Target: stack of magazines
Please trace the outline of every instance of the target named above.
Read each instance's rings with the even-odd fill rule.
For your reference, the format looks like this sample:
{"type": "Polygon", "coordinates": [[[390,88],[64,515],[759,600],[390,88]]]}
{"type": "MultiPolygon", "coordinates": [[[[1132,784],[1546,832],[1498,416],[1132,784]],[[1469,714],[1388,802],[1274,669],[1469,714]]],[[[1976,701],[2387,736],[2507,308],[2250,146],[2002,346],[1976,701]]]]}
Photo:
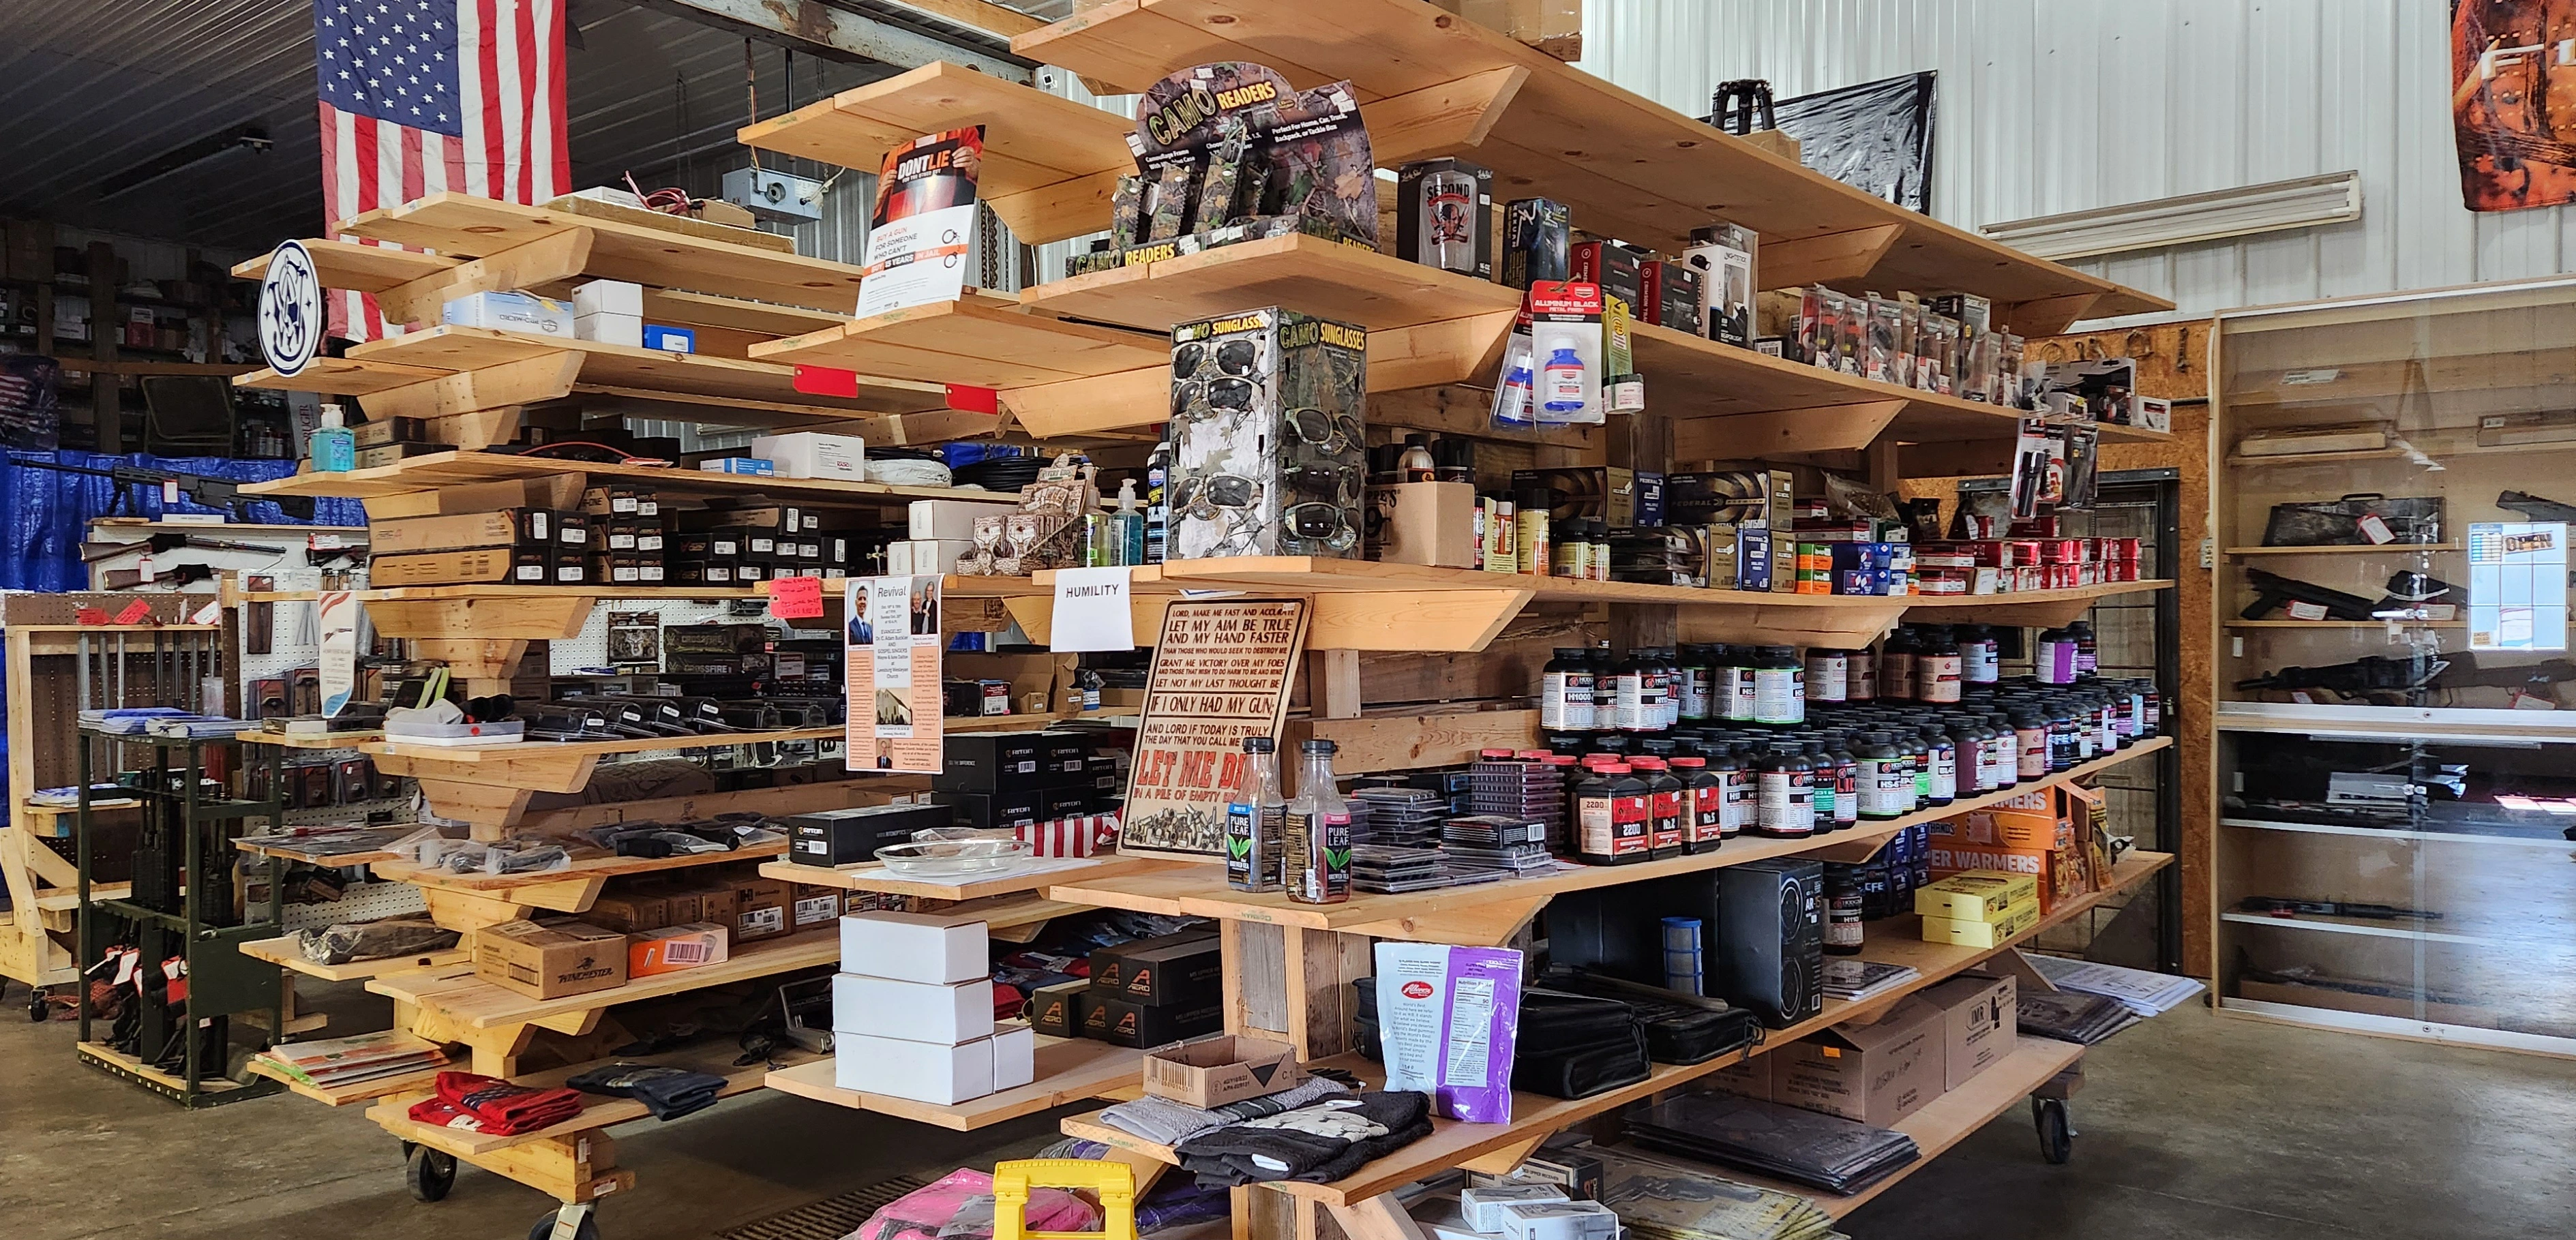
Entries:
{"type": "Polygon", "coordinates": [[[1693,1165],[1624,1146],[1593,1146],[1585,1150],[1600,1160],[1603,1170],[1600,1201],[1618,1214],[1624,1227],[1638,1240],[1820,1240],[1839,1236],[1831,1216],[1807,1197],[1728,1180],[1693,1165]]]}
{"type": "Polygon", "coordinates": [[[1822,988],[1825,996],[1846,1002],[1858,1002],[1904,985],[1920,976],[1919,971],[1911,966],[1868,961],[1849,957],[1836,957],[1825,960],[1822,975],[1822,988]]]}
{"type": "Polygon", "coordinates": [[[321,1089],[338,1089],[382,1078],[422,1072],[442,1067],[450,1062],[442,1046],[402,1033],[388,1031],[344,1038],[283,1044],[262,1052],[255,1058],[305,1085],[321,1089]]]}
{"type": "Polygon", "coordinates": [[[2043,991],[2024,987],[2017,992],[2019,1033],[2091,1046],[2145,1019],[2115,999],[2071,991],[2043,991]]]}
{"type": "Polygon", "coordinates": [[[2023,953],[2029,964],[2059,990],[2098,995],[2119,1001],[2143,1018],[2160,1015],[2205,990],[2205,985],[2196,979],[2074,959],[2023,953]]]}
{"type": "Polygon", "coordinates": [[[1628,1115],[1627,1131],[1638,1144],[1657,1150],[1729,1165],[1846,1195],[1862,1190],[1922,1157],[1914,1139],[1900,1132],[1768,1102],[1712,1093],[1680,1095],[1628,1115]]]}

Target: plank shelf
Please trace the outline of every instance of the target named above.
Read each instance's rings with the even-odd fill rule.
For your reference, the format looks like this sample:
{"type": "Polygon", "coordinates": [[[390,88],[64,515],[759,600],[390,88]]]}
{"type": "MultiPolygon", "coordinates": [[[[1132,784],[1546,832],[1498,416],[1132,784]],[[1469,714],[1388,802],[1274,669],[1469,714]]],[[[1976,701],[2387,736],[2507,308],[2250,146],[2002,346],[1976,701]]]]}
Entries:
{"type": "Polygon", "coordinates": [[[835,1084],[834,1064],[827,1059],[767,1073],[765,1084],[770,1088],[801,1097],[960,1131],[974,1130],[1068,1104],[1101,1097],[1136,1097],[1139,1093],[1143,1052],[1090,1039],[1040,1036],[1036,1040],[1036,1076],[1031,1084],[952,1104],[943,1105],[843,1089],[835,1084]]]}
{"type": "Polygon", "coordinates": [[[1012,873],[960,882],[943,882],[894,876],[878,863],[834,868],[778,860],[763,865],[760,872],[765,876],[806,885],[955,901],[1042,891],[1070,880],[1088,880],[1164,870],[1188,863],[1153,857],[1109,855],[1080,859],[1033,858],[1012,873]]]}
{"type": "Polygon", "coordinates": [[[1455,153],[1497,170],[1497,197],[1543,196],[1567,202],[1581,228],[1677,254],[1692,230],[1720,216],[1756,229],[1763,236],[1763,283],[1770,288],[1820,281],[1923,292],[1963,289],[1996,299],[1999,319],[2025,334],[2054,334],[2078,317],[2170,310],[2170,302],[2030,256],[1854,189],[1444,11],[1405,0],[1321,0],[1288,6],[1244,0],[1118,0],[1013,39],[1015,52],[1133,93],[1177,69],[1223,60],[1270,65],[1301,89],[1348,79],[1364,105],[1449,87],[1498,71],[1522,71],[1513,93],[1481,123],[1403,157],[1455,153]]]}
{"type": "Polygon", "coordinates": [[[486,482],[543,479],[567,474],[642,482],[676,493],[740,499],[767,498],[857,507],[903,505],[920,498],[994,501],[1011,497],[976,488],[924,487],[824,479],[795,479],[714,473],[663,465],[585,461],[520,453],[459,450],[424,454],[393,464],[339,472],[305,472],[265,482],[242,484],[243,494],[373,499],[486,482]]]}
{"type": "MultiPolygon", "coordinates": [[[[336,982],[361,981],[392,974],[445,967],[466,962],[469,954],[460,948],[352,962],[338,965],[316,962],[304,956],[294,934],[272,939],[249,941],[237,946],[241,953],[317,979],[336,982]]],[[[291,1088],[297,1083],[281,1075],[291,1088]]]]}
{"type": "MultiPolygon", "coordinates": [[[[598,1130],[650,1117],[651,1113],[642,1101],[603,1095],[584,1095],[586,1105],[576,1117],[546,1128],[515,1135],[478,1133],[417,1123],[408,1117],[410,1107],[433,1095],[430,1090],[386,1094],[365,1114],[385,1129],[408,1142],[427,1145],[469,1160],[520,1146],[598,1130]]],[[[514,1083],[537,1088],[556,1088],[572,1077],[609,1062],[644,1062],[705,1072],[726,1078],[717,1097],[733,1097],[759,1088],[769,1069],[765,1063],[735,1066],[740,1050],[725,1041],[634,1061],[617,1059],[584,1063],[511,1078],[514,1083]]],[[[806,1053],[790,1049],[785,1058],[804,1061],[806,1053]]]]}
{"type": "Polygon", "coordinates": [[[995,388],[1018,388],[1146,369],[1159,373],[1169,365],[1169,341],[1158,336],[1025,313],[1006,299],[971,295],[951,301],[901,309],[749,347],[755,362],[786,366],[819,366],[940,383],[966,383],[995,388]]]}
{"type": "Polygon", "coordinates": [[[1046,888],[1050,898],[1132,911],[1280,925],[1311,930],[1353,932],[1364,926],[1386,936],[1437,939],[1431,934],[1397,933],[1407,922],[1464,909],[1527,898],[1542,901],[1567,892],[1623,885],[1773,858],[1800,855],[1882,841],[1911,826],[1947,818],[2030,794],[2039,789],[2079,781],[2173,745],[2173,738],[2159,736],[2063,772],[1894,819],[1861,823],[1853,829],[1802,839],[1767,839],[1746,835],[1711,851],[1609,868],[1562,862],[1554,873],[1404,894],[1353,893],[1346,902],[1322,905],[1298,903],[1279,893],[1246,893],[1227,887],[1214,865],[1198,865],[1133,875],[1061,881],[1046,888]]]}
{"type": "Polygon", "coordinates": [[[440,1014],[465,1029],[484,1031],[533,1026],[555,1029],[586,1026],[597,1013],[617,1005],[835,963],[840,957],[837,929],[793,935],[737,946],[724,962],[631,980],[619,987],[549,1000],[535,999],[478,977],[470,964],[384,976],[367,981],[367,990],[440,1014]]]}
{"type": "MultiPolygon", "coordinates": [[[[1910,965],[1922,974],[1896,989],[1854,1004],[1828,999],[1822,1013],[1784,1029],[1767,1032],[1762,1042],[1743,1053],[1689,1065],[1655,1064],[1647,1080],[1581,1099],[1566,1100],[1526,1093],[1515,1094],[1509,1124],[1474,1124],[1435,1119],[1432,1134],[1368,1164],[1347,1178],[1333,1183],[1275,1182],[1263,1186],[1333,1206],[1349,1206],[1487,1155],[1518,1147],[1593,1116],[1607,1114],[1834,1025],[1890,1008],[1907,996],[1968,970],[2135,887],[2174,861],[2172,854],[2133,853],[2118,864],[2106,890],[2067,900],[2023,935],[2000,947],[1985,949],[1921,942],[1918,919],[1908,915],[1872,924],[1863,953],[1865,959],[1910,965]]],[[[1095,1112],[1063,1120],[1063,1133],[1166,1162],[1178,1162],[1176,1151],[1101,1122],[1095,1112]]],[[[1355,1054],[1326,1059],[1315,1065],[1349,1070],[1374,1087],[1384,1081],[1383,1066],[1355,1054]]],[[[2064,1044],[2070,1061],[2082,1048],[2064,1044]]]]}
{"type": "MultiPolygon", "coordinates": [[[[1939,623],[1992,622],[2054,625],[2079,615],[2101,599],[2170,589],[2171,580],[2120,582],[2069,589],[1986,595],[1853,596],[1739,591],[1585,580],[1360,560],[1279,556],[1195,559],[1136,568],[1130,576],[1138,639],[1152,641],[1163,606],[1185,591],[1237,591],[1252,595],[1311,596],[1317,605],[1309,640],[1312,648],[1402,651],[1479,651],[1529,604],[1657,604],[1678,606],[1682,641],[1837,646],[1865,646],[1907,616],[1939,623]]],[[[1013,616],[1036,642],[1049,640],[1053,618],[1049,598],[1037,594],[1005,601],[1013,616]]],[[[1031,579],[1036,590],[1051,593],[1055,573],[1043,569],[1031,579]]]]}

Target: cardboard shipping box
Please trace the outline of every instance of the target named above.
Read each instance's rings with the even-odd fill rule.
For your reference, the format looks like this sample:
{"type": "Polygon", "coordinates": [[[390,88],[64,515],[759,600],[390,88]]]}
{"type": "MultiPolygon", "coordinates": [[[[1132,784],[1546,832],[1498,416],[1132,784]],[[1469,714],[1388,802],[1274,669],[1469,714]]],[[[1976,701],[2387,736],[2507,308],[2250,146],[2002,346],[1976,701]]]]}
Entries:
{"type": "Polygon", "coordinates": [[[1941,1010],[1944,1089],[1955,1089],[2014,1052],[2017,1038],[2017,992],[2014,978],[1964,974],[1926,990],[1908,1002],[1921,1001],[1941,1010]]]}
{"type": "Polygon", "coordinates": [[[1148,1003],[1163,1002],[1151,995],[1125,996],[1131,958],[1153,955],[1165,948],[1197,944],[1208,950],[1216,950],[1217,940],[1213,931],[1194,930],[1121,943],[1095,949],[1089,956],[1091,986],[1103,995],[1122,996],[1148,1003]]]}
{"type": "Polygon", "coordinates": [[[1732,1095],[1764,1101],[1771,1100],[1773,1055],[1762,1055],[1748,1058],[1701,1077],[1700,1082],[1704,1087],[1732,1095]]]}
{"type": "Polygon", "coordinates": [[[538,922],[519,920],[486,927],[474,933],[474,968],[479,977],[535,999],[553,999],[619,987],[628,980],[628,958],[625,934],[574,921],[538,922]]]}
{"type": "Polygon", "coordinates": [[[1882,1127],[1893,1125],[1946,1091],[1944,1010],[1916,996],[1899,1003],[1873,1024],[1845,1022],[1771,1052],[1770,1101],[1882,1127]]]}
{"type": "Polygon", "coordinates": [[[729,959],[729,933],[723,926],[699,923],[675,925],[632,934],[629,939],[628,974],[630,978],[640,978],[721,963],[729,959]]]}
{"type": "Polygon", "coordinates": [[[1078,980],[1038,988],[1030,994],[1025,1017],[1038,1033],[1059,1038],[1080,1036],[1082,1031],[1082,1003],[1090,988],[1088,981],[1078,980]]]}
{"type": "Polygon", "coordinates": [[[1102,950],[1114,953],[1117,997],[1152,1006],[1198,1005],[1219,997],[1222,981],[1222,955],[1219,943],[1214,937],[1203,937],[1175,943],[1131,944],[1102,950]]]}
{"type": "Polygon", "coordinates": [[[1914,911],[1924,916],[1983,921],[2000,919],[2017,904],[2038,899],[2038,885],[2034,876],[1993,871],[1967,871],[1944,878],[1914,892],[1914,911]]]}
{"type": "Polygon", "coordinates": [[[1929,866],[1937,878],[1972,871],[1990,871],[2031,876],[2037,882],[2041,912],[2050,913],[2067,894],[2068,880],[2080,881],[2080,872],[2059,862],[2074,850],[2073,829],[2061,812],[2061,800],[2049,789],[2042,789],[1930,824],[1929,866]]]}
{"type": "Polygon", "coordinates": [[[1144,1093],[1203,1109],[1279,1092],[1306,1079],[1293,1046],[1258,1038],[1225,1035],[1162,1048],[1149,1054],[1143,1063],[1144,1093]]]}
{"type": "Polygon", "coordinates": [[[2026,900],[2011,906],[2001,915],[1991,920],[1926,916],[1921,918],[1921,936],[1922,941],[1983,949],[2001,947],[2037,927],[2042,917],[2039,904],[2034,900],[2026,900]]]}
{"type": "Polygon", "coordinates": [[[1131,1048],[1145,1048],[1215,1032],[1222,1028],[1222,1004],[1211,1002],[1202,1007],[1141,1005],[1112,997],[1095,989],[1083,1002],[1083,1036],[1131,1048]]]}

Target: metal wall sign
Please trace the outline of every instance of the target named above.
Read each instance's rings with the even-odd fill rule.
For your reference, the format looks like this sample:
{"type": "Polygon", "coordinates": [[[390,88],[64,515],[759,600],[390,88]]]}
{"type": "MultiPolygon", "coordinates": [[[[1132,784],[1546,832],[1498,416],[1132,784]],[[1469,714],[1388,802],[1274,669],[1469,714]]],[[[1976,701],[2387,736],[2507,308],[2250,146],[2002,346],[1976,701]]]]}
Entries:
{"type": "Polygon", "coordinates": [[[283,377],[299,375],[318,355],[327,323],[320,279],[313,258],[300,241],[289,239],[273,250],[260,293],[258,322],[261,346],[268,365],[283,377]]]}

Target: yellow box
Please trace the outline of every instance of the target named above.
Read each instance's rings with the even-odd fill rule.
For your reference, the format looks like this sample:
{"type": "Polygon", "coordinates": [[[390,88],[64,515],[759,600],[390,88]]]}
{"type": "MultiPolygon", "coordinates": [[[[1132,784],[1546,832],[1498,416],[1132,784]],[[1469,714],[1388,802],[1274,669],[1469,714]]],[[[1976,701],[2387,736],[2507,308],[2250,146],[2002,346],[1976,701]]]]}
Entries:
{"type": "Polygon", "coordinates": [[[1924,916],[1963,920],[1994,921],[2007,915],[2015,904],[2038,901],[2038,882],[2034,875],[1981,870],[1955,874],[1914,891],[1914,911],[1924,916]]]}
{"type": "Polygon", "coordinates": [[[2037,901],[2033,899],[2013,905],[2001,918],[1991,921],[1930,917],[1922,918],[1922,936],[1923,941],[1978,948],[1992,948],[2005,944],[2036,927],[2042,915],[2037,901]]]}

